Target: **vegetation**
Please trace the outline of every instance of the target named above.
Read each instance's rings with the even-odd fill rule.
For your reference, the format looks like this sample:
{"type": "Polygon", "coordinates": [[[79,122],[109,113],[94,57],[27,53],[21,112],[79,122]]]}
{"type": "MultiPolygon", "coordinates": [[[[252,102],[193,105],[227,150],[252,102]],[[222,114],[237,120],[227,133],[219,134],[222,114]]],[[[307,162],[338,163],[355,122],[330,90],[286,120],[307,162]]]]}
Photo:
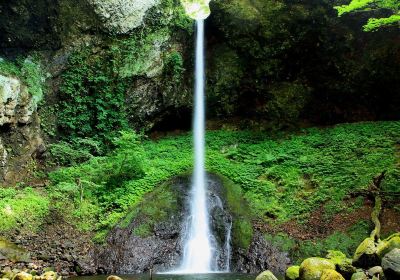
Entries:
{"type": "Polygon", "coordinates": [[[36,104],[37,104],[43,99],[44,74],[41,68],[40,64],[36,58],[29,57],[24,59],[20,57],[14,61],[10,61],[0,58],[0,74],[14,76],[20,78],[24,84],[28,87],[28,91],[32,96],[36,104]]]}
{"type": "Polygon", "coordinates": [[[400,21],[400,3],[395,0],[352,0],[348,5],[344,5],[335,7],[338,11],[339,16],[342,16],[344,14],[353,12],[358,11],[364,11],[379,10],[379,9],[392,11],[392,15],[387,17],[375,18],[370,18],[367,24],[364,25],[364,31],[374,31],[382,27],[398,24],[400,21]]]}

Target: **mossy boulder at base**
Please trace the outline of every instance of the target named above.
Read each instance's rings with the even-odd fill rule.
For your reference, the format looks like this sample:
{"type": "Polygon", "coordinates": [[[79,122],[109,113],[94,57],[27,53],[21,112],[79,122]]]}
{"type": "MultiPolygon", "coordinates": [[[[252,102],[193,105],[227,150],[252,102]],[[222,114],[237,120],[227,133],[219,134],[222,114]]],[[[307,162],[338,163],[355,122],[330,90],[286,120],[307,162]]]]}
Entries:
{"type": "Polygon", "coordinates": [[[115,275],[111,275],[107,277],[107,280],[124,280],[120,277],[115,275]]]}
{"type": "Polygon", "coordinates": [[[363,272],[357,272],[353,274],[351,278],[351,280],[368,280],[368,279],[367,275],[363,272]]]}
{"type": "Polygon", "coordinates": [[[400,233],[395,233],[379,243],[377,249],[377,253],[378,257],[382,258],[385,255],[394,249],[396,249],[394,248],[400,249],[400,233]]]}
{"type": "Polygon", "coordinates": [[[323,258],[316,257],[312,257],[307,259],[302,262],[300,266],[299,275],[301,280],[319,280],[322,274],[323,270],[328,269],[336,270],[335,269],[335,264],[330,260],[323,258]]]}
{"type": "Polygon", "coordinates": [[[256,280],[278,280],[273,273],[269,270],[265,271],[260,274],[256,277],[256,280]]]}
{"type": "Polygon", "coordinates": [[[375,266],[367,270],[369,276],[379,276],[379,278],[382,278],[383,276],[383,270],[381,266],[375,266]]]}
{"type": "Polygon", "coordinates": [[[322,271],[322,276],[321,274],[320,280],[345,280],[345,279],[341,274],[336,271],[332,269],[326,269],[322,271]]]}
{"type": "Polygon", "coordinates": [[[300,266],[291,266],[286,270],[285,277],[286,280],[295,280],[299,279],[299,274],[300,266]]]}
{"type": "Polygon", "coordinates": [[[57,275],[58,276],[56,272],[52,271],[48,271],[44,273],[40,276],[40,279],[43,280],[56,280],[58,279],[57,275]]]}
{"type": "Polygon", "coordinates": [[[26,272],[20,272],[16,274],[13,278],[13,280],[32,280],[33,278],[34,277],[30,274],[26,272]]]}
{"type": "Polygon", "coordinates": [[[353,258],[353,265],[357,267],[366,268],[372,267],[380,264],[379,257],[378,259],[377,252],[377,246],[374,240],[374,239],[369,237],[364,240],[357,248],[353,258]]]}
{"type": "Polygon", "coordinates": [[[384,273],[385,276],[387,280],[396,280],[400,279],[400,249],[396,248],[395,248],[385,255],[382,259],[382,266],[384,273]]]}
{"type": "Polygon", "coordinates": [[[328,254],[327,254],[326,258],[330,260],[334,263],[336,267],[336,271],[337,271],[347,279],[350,279],[352,275],[356,272],[356,268],[352,265],[352,260],[348,258],[347,257],[343,252],[332,250],[328,250],[328,254]]]}

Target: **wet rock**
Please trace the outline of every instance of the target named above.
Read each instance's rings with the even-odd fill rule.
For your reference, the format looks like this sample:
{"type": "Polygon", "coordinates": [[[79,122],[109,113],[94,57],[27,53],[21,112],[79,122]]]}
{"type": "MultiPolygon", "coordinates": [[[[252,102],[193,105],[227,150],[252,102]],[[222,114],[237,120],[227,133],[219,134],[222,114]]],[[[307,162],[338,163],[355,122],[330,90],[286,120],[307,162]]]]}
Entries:
{"type": "Polygon", "coordinates": [[[377,254],[377,246],[375,243],[374,239],[369,237],[364,240],[357,248],[353,258],[353,265],[357,267],[366,268],[378,265],[380,264],[379,258],[377,254]]]}
{"type": "Polygon", "coordinates": [[[260,274],[256,277],[256,280],[278,280],[275,276],[271,271],[267,270],[268,271],[265,271],[260,274]]]}
{"type": "Polygon", "coordinates": [[[295,280],[299,279],[299,274],[300,266],[290,266],[286,271],[285,276],[285,280],[295,280]]]}
{"type": "Polygon", "coordinates": [[[351,280],[368,280],[368,279],[367,275],[363,272],[357,272],[353,274],[351,278],[351,280]]]}
{"type": "Polygon", "coordinates": [[[336,271],[332,269],[326,269],[324,270],[323,270],[321,275],[320,280],[345,280],[345,279],[341,274],[336,271]]]}
{"type": "Polygon", "coordinates": [[[327,259],[315,257],[313,257],[305,260],[301,263],[299,272],[300,278],[302,280],[319,280],[322,274],[323,270],[328,269],[335,270],[335,264],[331,261],[327,259]]]}
{"type": "Polygon", "coordinates": [[[382,266],[384,273],[385,276],[387,280],[393,280],[400,279],[400,249],[395,248],[385,255],[382,259],[382,266]]]}

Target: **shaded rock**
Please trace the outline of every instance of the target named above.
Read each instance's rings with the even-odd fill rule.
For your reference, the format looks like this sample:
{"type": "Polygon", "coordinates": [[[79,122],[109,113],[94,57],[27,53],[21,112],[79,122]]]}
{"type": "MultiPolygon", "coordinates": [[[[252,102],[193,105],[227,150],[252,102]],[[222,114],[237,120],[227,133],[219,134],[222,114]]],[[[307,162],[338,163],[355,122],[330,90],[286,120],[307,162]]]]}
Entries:
{"type": "Polygon", "coordinates": [[[377,249],[377,255],[381,258],[386,254],[396,248],[400,249],[400,233],[395,233],[379,243],[377,249]]]}
{"type": "Polygon", "coordinates": [[[275,276],[271,271],[267,270],[268,271],[265,271],[260,274],[256,277],[256,280],[278,280],[275,276]]]}
{"type": "Polygon", "coordinates": [[[353,274],[351,278],[351,280],[368,280],[368,279],[367,275],[363,272],[357,272],[353,274]]]}
{"type": "Polygon", "coordinates": [[[285,277],[286,280],[295,280],[299,279],[299,274],[300,266],[291,266],[286,270],[285,277]]]}
{"type": "Polygon", "coordinates": [[[369,237],[364,240],[357,248],[353,258],[353,262],[352,262],[354,266],[359,267],[366,268],[378,265],[380,264],[379,258],[377,254],[377,246],[372,238],[369,237]]]}
{"type": "Polygon", "coordinates": [[[13,280],[32,280],[33,278],[34,277],[30,274],[25,272],[20,272],[16,274],[13,278],[13,280]]]}
{"type": "Polygon", "coordinates": [[[336,271],[332,269],[325,269],[324,271],[323,269],[322,276],[321,274],[320,280],[345,280],[343,276],[339,273],[336,271]]]}
{"type": "Polygon", "coordinates": [[[301,280],[319,280],[322,274],[323,270],[327,269],[331,269],[334,270],[335,268],[335,264],[331,261],[327,259],[315,257],[314,257],[306,259],[302,262],[300,266],[299,275],[301,280]]]}
{"type": "Polygon", "coordinates": [[[395,248],[385,255],[382,259],[382,266],[384,273],[385,276],[387,280],[396,280],[400,279],[400,249],[395,248]]]}

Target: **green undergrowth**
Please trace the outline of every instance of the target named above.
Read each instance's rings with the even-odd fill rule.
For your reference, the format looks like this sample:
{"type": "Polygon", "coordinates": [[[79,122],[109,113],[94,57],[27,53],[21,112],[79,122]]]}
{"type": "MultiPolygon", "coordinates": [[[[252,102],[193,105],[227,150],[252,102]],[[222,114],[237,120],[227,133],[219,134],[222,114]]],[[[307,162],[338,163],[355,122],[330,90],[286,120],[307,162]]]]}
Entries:
{"type": "Polygon", "coordinates": [[[289,236],[285,233],[279,233],[274,235],[266,234],[264,236],[266,240],[283,251],[288,252],[290,257],[294,263],[299,264],[303,260],[308,257],[321,256],[325,256],[329,250],[342,251],[347,257],[351,258],[359,244],[368,236],[371,229],[371,225],[369,221],[365,221],[361,220],[349,228],[344,232],[336,231],[324,238],[316,238],[309,240],[297,240],[289,236]]]}
{"type": "Polygon", "coordinates": [[[38,232],[43,221],[49,212],[49,198],[42,193],[31,188],[26,188],[22,190],[14,188],[0,188],[0,235],[8,233],[16,229],[22,233],[34,233],[38,232]]]}
{"type": "MultiPolygon", "coordinates": [[[[208,171],[225,176],[242,190],[234,189],[227,196],[231,209],[238,209],[238,197],[243,196],[248,204],[251,213],[237,213],[238,217],[244,217],[242,222],[237,225],[242,231],[251,233],[250,224],[244,221],[250,216],[267,223],[277,225],[290,220],[305,223],[309,220],[311,212],[323,208],[323,217],[328,220],[337,212],[351,211],[360,206],[361,200],[350,205],[348,201],[349,195],[367,189],[373,177],[385,170],[387,174],[382,184],[383,191],[399,192],[399,158],[400,122],[378,122],[374,123],[345,124],[325,129],[306,129],[290,134],[271,135],[248,131],[207,131],[207,155],[206,164],[208,171]]],[[[192,138],[190,134],[168,137],[157,140],[148,140],[128,131],[113,140],[113,145],[117,148],[106,156],[94,156],[85,163],[75,164],[68,168],[60,168],[49,175],[51,184],[47,189],[53,208],[57,209],[81,229],[96,233],[96,240],[101,242],[110,230],[129,214],[134,207],[142,201],[144,195],[163,183],[174,177],[191,170],[193,161],[192,146],[192,138]]],[[[241,241],[245,246],[249,241],[248,237],[241,241]]],[[[144,236],[148,228],[143,228],[144,236]]],[[[386,200],[390,202],[390,195],[386,200]]]]}

